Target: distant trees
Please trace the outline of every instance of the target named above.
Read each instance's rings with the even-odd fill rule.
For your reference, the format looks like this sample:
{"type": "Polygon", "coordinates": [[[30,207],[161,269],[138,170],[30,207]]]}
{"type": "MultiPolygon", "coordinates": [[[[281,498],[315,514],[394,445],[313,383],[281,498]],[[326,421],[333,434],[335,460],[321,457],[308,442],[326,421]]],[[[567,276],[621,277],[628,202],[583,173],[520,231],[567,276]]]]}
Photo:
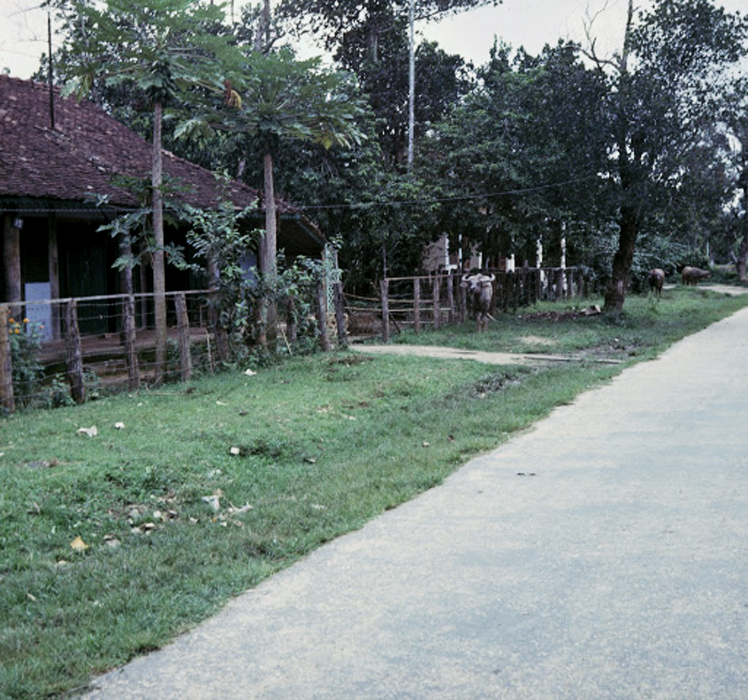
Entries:
{"type": "Polygon", "coordinates": [[[610,87],[606,101],[609,114],[610,160],[609,175],[616,188],[618,199],[618,245],[612,263],[611,277],[605,295],[605,309],[622,309],[638,237],[647,216],[662,206],[661,195],[677,186],[690,153],[701,147],[705,124],[715,121],[720,78],[745,52],[746,23],[738,17],[731,16],[708,0],[655,0],[652,10],[641,13],[638,23],[634,21],[633,0],[629,0],[628,20],[623,51],[611,61],[592,55],[600,70],[606,72],[610,87]]]}
{"type": "Polygon", "coordinates": [[[526,260],[534,260],[537,239],[547,239],[548,230],[555,230],[558,239],[562,225],[574,223],[578,234],[594,230],[603,184],[600,174],[606,160],[604,112],[601,107],[605,86],[599,72],[586,70],[579,57],[579,48],[572,44],[560,44],[535,58],[520,50],[512,62],[508,46],[494,47],[489,63],[478,71],[479,84],[422,143],[420,169],[429,173],[428,181],[439,184],[440,229],[478,245],[482,253],[495,259],[515,253],[526,260]]]}

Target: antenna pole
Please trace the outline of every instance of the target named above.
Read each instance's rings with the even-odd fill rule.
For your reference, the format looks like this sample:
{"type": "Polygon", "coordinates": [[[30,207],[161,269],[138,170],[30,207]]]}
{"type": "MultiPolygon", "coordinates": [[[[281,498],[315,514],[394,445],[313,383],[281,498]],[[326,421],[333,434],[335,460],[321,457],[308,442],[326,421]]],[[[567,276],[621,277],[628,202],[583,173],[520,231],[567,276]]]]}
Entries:
{"type": "Polygon", "coordinates": [[[55,131],[54,89],[53,86],[53,67],[52,44],[51,13],[48,12],[48,74],[49,99],[50,121],[51,130],[55,131]]]}

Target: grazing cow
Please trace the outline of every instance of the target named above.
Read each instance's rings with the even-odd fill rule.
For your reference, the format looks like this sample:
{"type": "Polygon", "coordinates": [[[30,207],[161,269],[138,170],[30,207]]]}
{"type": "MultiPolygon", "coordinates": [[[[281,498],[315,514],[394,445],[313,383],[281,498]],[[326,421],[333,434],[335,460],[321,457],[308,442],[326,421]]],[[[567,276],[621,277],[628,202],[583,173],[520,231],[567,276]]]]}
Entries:
{"type": "Polygon", "coordinates": [[[480,332],[486,328],[488,319],[494,320],[490,313],[493,294],[493,283],[495,280],[495,275],[485,275],[478,273],[470,275],[463,275],[462,279],[461,286],[466,289],[468,304],[469,308],[475,313],[477,324],[477,331],[480,332]]]}
{"type": "Polygon", "coordinates": [[[662,269],[656,268],[650,271],[648,278],[648,280],[650,291],[655,293],[657,297],[661,296],[663,286],[665,277],[665,273],[662,269]]]}
{"type": "Polygon", "coordinates": [[[683,268],[681,275],[682,283],[687,286],[696,286],[699,280],[709,278],[711,272],[694,267],[687,266],[683,268]]]}

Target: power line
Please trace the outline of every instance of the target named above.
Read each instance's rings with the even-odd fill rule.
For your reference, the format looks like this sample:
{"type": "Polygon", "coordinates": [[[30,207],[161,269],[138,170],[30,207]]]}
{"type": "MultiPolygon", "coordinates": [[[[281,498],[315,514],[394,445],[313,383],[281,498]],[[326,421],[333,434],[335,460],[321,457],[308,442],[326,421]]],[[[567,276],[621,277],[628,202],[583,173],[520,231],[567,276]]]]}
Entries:
{"type": "MultiPolygon", "coordinates": [[[[289,203],[292,208],[297,211],[317,211],[337,209],[369,209],[402,206],[421,206],[488,199],[527,194],[589,181],[598,179],[598,174],[581,178],[576,178],[549,184],[492,192],[440,197],[416,199],[390,200],[376,200],[368,202],[356,202],[310,205],[300,205],[289,203]]],[[[23,214],[35,213],[40,214],[56,212],[72,214],[76,213],[83,214],[116,215],[118,211],[127,212],[131,210],[126,207],[119,208],[74,207],[38,207],[34,206],[24,207],[13,207],[7,206],[0,206],[0,212],[23,214]]]]}
{"type": "Polygon", "coordinates": [[[381,207],[427,205],[487,199],[526,194],[570,185],[598,179],[598,175],[582,177],[550,184],[493,192],[419,199],[401,200],[376,200],[369,202],[359,202],[310,205],[293,205],[294,207],[303,211],[338,209],[363,209],[381,207]]]}

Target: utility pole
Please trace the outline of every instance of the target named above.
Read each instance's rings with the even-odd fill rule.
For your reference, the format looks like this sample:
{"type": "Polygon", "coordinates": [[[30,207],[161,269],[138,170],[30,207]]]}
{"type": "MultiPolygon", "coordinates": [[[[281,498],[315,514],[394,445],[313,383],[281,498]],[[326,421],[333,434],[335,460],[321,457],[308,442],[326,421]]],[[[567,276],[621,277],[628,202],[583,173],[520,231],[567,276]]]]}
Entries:
{"type": "Polygon", "coordinates": [[[408,141],[407,164],[408,172],[412,173],[414,154],[414,120],[415,92],[415,34],[414,30],[415,8],[415,0],[410,0],[409,17],[409,29],[410,33],[409,46],[409,112],[408,135],[408,141]]]}

